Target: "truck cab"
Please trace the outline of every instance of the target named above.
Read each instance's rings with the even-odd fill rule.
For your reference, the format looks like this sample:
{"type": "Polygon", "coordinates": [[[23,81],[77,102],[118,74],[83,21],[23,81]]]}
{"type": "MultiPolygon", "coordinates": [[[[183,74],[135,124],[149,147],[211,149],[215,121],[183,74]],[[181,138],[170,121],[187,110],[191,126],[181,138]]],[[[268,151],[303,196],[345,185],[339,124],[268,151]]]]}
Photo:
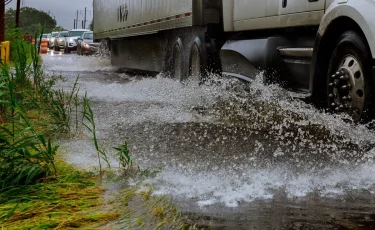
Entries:
{"type": "Polygon", "coordinates": [[[226,32],[237,34],[247,34],[238,39],[229,39],[221,49],[221,62],[224,75],[250,81],[260,72],[264,73],[266,81],[273,82],[282,82],[291,91],[321,107],[326,108],[334,112],[345,112],[350,114],[354,121],[367,121],[373,117],[375,108],[374,100],[375,30],[375,1],[369,0],[350,1],[346,0],[331,0],[327,1],[317,0],[302,1],[298,0],[231,0],[223,5],[223,12],[233,11],[230,13],[224,13],[224,28],[226,32]]]}

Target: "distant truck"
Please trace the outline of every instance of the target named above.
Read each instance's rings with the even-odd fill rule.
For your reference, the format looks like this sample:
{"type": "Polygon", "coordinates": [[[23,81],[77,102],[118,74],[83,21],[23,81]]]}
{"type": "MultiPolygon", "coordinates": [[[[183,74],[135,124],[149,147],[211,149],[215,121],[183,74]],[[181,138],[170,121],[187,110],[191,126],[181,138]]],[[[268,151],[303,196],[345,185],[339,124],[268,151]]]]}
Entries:
{"type": "Polygon", "coordinates": [[[223,75],[249,81],[254,78],[259,71],[263,71],[267,82],[282,82],[285,87],[319,106],[337,112],[348,112],[355,121],[365,121],[373,117],[375,106],[375,79],[375,0],[177,0],[94,0],[94,38],[109,48],[112,54],[112,64],[132,70],[140,70],[156,72],[164,72],[177,79],[184,80],[189,78],[201,81],[211,72],[218,72],[223,75]]]}

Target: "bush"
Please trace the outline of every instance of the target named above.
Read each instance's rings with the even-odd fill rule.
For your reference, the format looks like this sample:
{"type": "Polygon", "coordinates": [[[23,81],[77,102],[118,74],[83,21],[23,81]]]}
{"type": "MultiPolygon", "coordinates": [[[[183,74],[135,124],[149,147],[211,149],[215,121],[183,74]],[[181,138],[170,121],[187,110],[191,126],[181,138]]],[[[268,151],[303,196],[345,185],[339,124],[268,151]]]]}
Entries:
{"type": "Polygon", "coordinates": [[[15,62],[19,61],[18,49],[17,46],[23,49],[24,49],[24,54],[26,54],[26,58],[30,63],[31,57],[30,49],[31,50],[30,44],[24,41],[23,33],[22,33],[21,29],[17,28],[7,28],[6,31],[5,35],[5,39],[6,41],[10,41],[10,50],[11,48],[10,59],[11,61],[15,62]]]}
{"type": "MultiPolygon", "coordinates": [[[[33,83],[29,75],[42,74],[41,68],[40,64],[34,65],[36,69],[31,70],[30,66],[26,61],[28,53],[24,41],[17,41],[19,38],[18,31],[13,34],[16,41],[13,43],[16,50],[15,67],[15,72],[10,72],[8,66],[3,65],[1,69],[0,80],[0,105],[5,123],[0,125],[0,190],[11,188],[15,186],[33,184],[48,176],[56,173],[54,162],[54,157],[59,147],[52,144],[52,140],[48,138],[50,130],[41,130],[33,125],[27,115],[31,108],[30,104],[38,104],[38,113],[49,116],[47,106],[41,104],[46,100],[39,95],[38,91],[39,85],[45,85],[46,80],[40,75],[33,78],[33,83]],[[35,80],[38,79],[37,86],[35,80]]],[[[31,60],[36,63],[39,63],[39,56],[35,56],[36,60],[31,60]]],[[[30,47],[29,51],[33,50],[30,47]]]]}

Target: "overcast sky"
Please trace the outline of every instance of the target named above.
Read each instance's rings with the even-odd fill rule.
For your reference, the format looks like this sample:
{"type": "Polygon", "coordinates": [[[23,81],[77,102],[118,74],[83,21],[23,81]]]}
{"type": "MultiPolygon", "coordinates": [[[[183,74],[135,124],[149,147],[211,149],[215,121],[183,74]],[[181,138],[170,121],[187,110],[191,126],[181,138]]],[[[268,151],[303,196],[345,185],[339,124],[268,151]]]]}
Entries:
{"type": "MultiPolygon", "coordinates": [[[[80,20],[83,20],[84,16],[84,10],[87,6],[87,28],[90,23],[92,19],[92,4],[93,0],[23,0],[25,6],[32,7],[44,11],[48,13],[50,10],[50,14],[53,18],[55,16],[58,25],[62,26],[67,29],[72,29],[77,10],[80,10],[79,19],[80,20]]],[[[16,9],[16,0],[12,0],[12,2],[7,5],[7,8],[11,7],[16,9]]],[[[79,21],[78,28],[81,28],[82,23],[79,21]]]]}

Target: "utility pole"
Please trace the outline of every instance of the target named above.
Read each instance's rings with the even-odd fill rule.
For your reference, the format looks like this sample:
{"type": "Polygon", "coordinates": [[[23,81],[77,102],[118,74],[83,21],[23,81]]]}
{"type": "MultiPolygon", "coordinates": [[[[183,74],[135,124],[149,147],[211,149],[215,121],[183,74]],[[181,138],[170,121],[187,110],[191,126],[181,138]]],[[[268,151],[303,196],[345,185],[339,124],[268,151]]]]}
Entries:
{"type": "Polygon", "coordinates": [[[74,19],[74,25],[73,29],[76,29],[76,19],[74,19]]]}
{"type": "Polygon", "coordinates": [[[78,29],[78,23],[79,11],[77,9],[76,22],[76,29],[78,29]]]}
{"type": "Polygon", "coordinates": [[[21,4],[21,0],[17,0],[16,15],[16,28],[19,28],[20,26],[20,12],[21,4]]]}
{"type": "Polygon", "coordinates": [[[87,11],[85,6],[84,20],[84,28],[82,29],[86,29],[86,15],[87,11]]]}
{"type": "Polygon", "coordinates": [[[5,0],[0,0],[0,42],[4,41],[5,39],[5,0]]]}

